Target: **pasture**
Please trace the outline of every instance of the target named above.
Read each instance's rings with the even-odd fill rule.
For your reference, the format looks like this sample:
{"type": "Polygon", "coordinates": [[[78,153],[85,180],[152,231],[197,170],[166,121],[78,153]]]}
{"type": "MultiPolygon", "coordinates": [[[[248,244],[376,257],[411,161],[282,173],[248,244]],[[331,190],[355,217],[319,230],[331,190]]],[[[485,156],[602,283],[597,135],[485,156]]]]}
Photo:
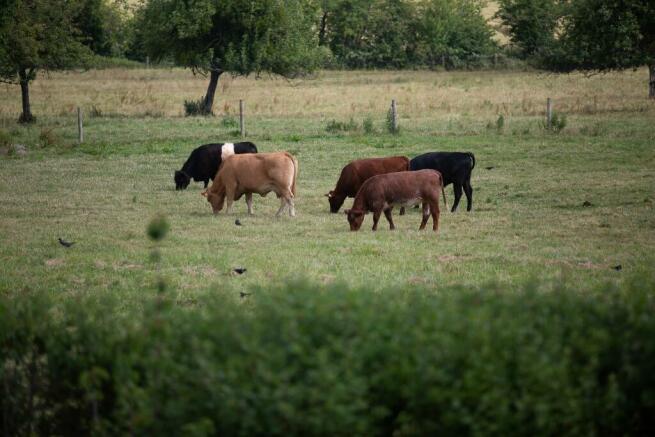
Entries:
{"type": "MultiPolygon", "coordinates": [[[[181,69],[125,69],[53,74],[39,78],[30,89],[37,124],[26,128],[15,123],[20,108],[19,88],[3,85],[0,89],[0,127],[13,142],[27,145],[27,157],[0,157],[0,292],[10,295],[40,289],[60,298],[109,293],[120,297],[126,305],[138,304],[155,281],[155,265],[148,259],[153,246],[144,233],[148,222],[159,213],[170,222],[170,232],[161,244],[161,271],[178,303],[193,303],[199,293],[207,291],[238,297],[240,292],[301,278],[322,284],[339,283],[382,290],[395,287],[433,289],[451,285],[478,286],[493,281],[509,288],[537,277],[547,282],[563,278],[583,288],[605,282],[620,283],[637,272],[652,271],[655,242],[655,103],[645,97],[646,70],[592,76],[544,74],[529,72],[323,72],[310,79],[291,81],[269,78],[220,78],[213,118],[184,118],[182,101],[202,96],[207,81],[181,69]],[[330,214],[324,194],[333,188],[342,167],[354,158],[399,155],[411,157],[431,150],[474,152],[478,164],[473,172],[474,204],[472,213],[465,213],[465,202],[454,215],[442,208],[439,234],[417,231],[421,217],[417,209],[400,218],[394,210],[397,231],[390,232],[384,218],[374,234],[370,214],[359,232],[351,233],[344,214],[330,214]],[[194,147],[207,142],[238,141],[238,99],[245,99],[247,136],[262,152],[286,150],[297,156],[300,166],[295,218],[273,216],[280,202],[272,195],[254,198],[255,216],[247,217],[244,199],[236,203],[232,214],[213,216],[198,183],[179,193],[174,190],[173,175],[194,147]],[[566,115],[566,126],[558,134],[542,128],[546,97],[553,98],[556,111],[566,115]],[[384,123],[391,98],[398,100],[400,134],[389,135],[384,123]],[[81,105],[85,113],[85,143],[77,145],[75,107],[81,105]],[[58,236],[77,243],[67,250],[57,243],[58,236]],[[248,268],[244,275],[231,274],[234,267],[248,268]],[[343,129],[326,129],[335,120],[343,129]]],[[[452,205],[452,187],[446,187],[447,201],[452,205]]]]}

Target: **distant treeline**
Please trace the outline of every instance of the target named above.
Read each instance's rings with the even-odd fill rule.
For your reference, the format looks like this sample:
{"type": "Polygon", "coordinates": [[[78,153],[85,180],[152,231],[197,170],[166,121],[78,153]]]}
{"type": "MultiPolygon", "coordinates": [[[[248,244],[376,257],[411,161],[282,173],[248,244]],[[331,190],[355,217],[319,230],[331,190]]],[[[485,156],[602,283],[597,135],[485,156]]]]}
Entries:
{"type": "MultiPolygon", "coordinates": [[[[438,68],[455,69],[464,68],[503,67],[509,65],[507,53],[498,54],[501,50],[492,38],[493,32],[481,12],[482,2],[478,0],[314,0],[314,28],[318,44],[326,50],[325,68],[438,68]]],[[[148,21],[142,19],[141,10],[137,8],[129,9],[124,2],[105,2],[101,0],[89,0],[80,30],[87,36],[86,43],[97,55],[145,62],[148,57],[144,35],[148,32],[148,21]]]]}

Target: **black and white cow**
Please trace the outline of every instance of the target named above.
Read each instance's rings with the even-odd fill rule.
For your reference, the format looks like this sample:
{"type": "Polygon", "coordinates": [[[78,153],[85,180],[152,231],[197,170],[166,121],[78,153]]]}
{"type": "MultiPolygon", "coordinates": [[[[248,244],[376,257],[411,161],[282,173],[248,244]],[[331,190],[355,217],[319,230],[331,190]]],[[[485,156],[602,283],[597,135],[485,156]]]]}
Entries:
{"type": "Polygon", "coordinates": [[[467,199],[467,211],[471,211],[473,190],[470,181],[472,171],[475,165],[475,158],[472,152],[430,152],[417,156],[410,161],[410,170],[434,169],[440,172],[443,179],[443,185],[446,186],[453,183],[455,199],[451,211],[455,211],[461,198],[463,189],[467,199]]]}
{"type": "Polygon", "coordinates": [[[175,172],[174,179],[176,186],[176,190],[181,190],[186,189],[192,179],[197,182],[204,181],[204,187],[207,188],[209,181],[213,180],[223,159],[233,154],[252,153],[257,153],[257,149],[256,145],[250,142],[241,142],[237,143],[226,143],[206,144],[198,147],[192,151],[189,157],[184,164],[181,170],[175,172]]]}

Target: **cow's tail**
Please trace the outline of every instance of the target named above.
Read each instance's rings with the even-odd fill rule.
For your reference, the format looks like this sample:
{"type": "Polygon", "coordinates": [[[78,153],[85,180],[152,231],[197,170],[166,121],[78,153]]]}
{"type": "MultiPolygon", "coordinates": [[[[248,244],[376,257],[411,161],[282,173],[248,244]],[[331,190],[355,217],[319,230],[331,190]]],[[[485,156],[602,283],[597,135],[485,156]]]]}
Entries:
{"type": "Polygon", "coordinates": [[[288,153],[287,152],[287,156],[292,160],[294,168],[294,172],[293,179],[291,187],[291,191],[294,197],[296,196],[296,181],[298,173],[298,162],[296,158],[292,155],[288,153]]]}
{"type": "Polygon", "coordinates": [[[467,153],[470,158],[471,162],[471,170],[473,170],[475,166],[475,162],[476,163],[474,154],[470,152],[467,153]]]}

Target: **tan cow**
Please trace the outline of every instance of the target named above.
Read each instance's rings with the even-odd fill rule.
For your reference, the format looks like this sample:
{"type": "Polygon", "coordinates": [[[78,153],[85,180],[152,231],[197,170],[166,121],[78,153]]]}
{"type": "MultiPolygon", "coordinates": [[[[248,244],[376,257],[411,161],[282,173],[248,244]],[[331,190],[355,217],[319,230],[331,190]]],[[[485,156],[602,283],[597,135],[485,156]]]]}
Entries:
{"type": "Polygon", "coordinates": [[[290,216],[295,217],[295,209],[293,201],[296,189],[296,179],[298,171],[298,163],[295,157],[286,152],[277,152],[273,153],[245,154],[237,154],[230,156],[223,161],[210,188],[202,192],[212,207],[214,214],[222,210],[225,200],[227,199],[226,213],[230,212],[233,201],[240,199],[245,194],[249,214],[252,214],[252,193],[258,193],[263,197],[273,190],[281,201],[281,205],[275,216],[280,215],[288,205],[290,216]]]}

